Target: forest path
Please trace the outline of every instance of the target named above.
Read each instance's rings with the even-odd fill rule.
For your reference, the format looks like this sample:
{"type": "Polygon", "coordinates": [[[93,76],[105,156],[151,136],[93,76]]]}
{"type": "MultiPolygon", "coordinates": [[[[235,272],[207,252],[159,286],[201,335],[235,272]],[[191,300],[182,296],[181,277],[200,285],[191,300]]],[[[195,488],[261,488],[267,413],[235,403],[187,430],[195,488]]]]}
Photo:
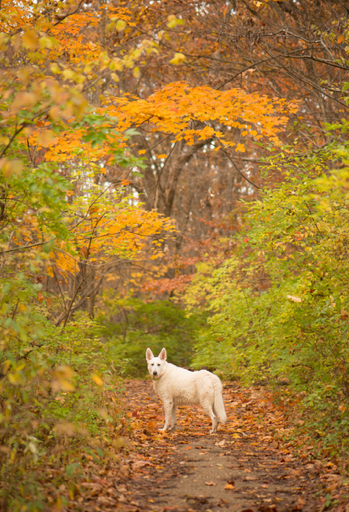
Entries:
{"type": "Polygon", "coordinates": [[[279,440],[286,428],[285,418],[281,410],[273,405],[267,393],[257,389],[243,389],[236,385],[226,385],[223,394],[228,420],[214,435],[209,435],[210,421],[200,408],[180,407],[178,413],[178,431],[171,433],[162,433],[157,430],[163,426],[164,413],[162,403],[154,393],[151,381],[133,381],[127,381],[124,400],[132,425],[132,442],[136,450],[130,462],[132,477],[125,484],[125,509],[130,510],[164,511],[169,510],[190,512],[194,511],[275,512],[302,511],[307,512],[324,510],[331,504],[324,501],[323,476],[329,474],[329,479],[338,477],[332,464],[325,468],[323,463],[309,460],[304,451],[299,458],[279,440]]]}

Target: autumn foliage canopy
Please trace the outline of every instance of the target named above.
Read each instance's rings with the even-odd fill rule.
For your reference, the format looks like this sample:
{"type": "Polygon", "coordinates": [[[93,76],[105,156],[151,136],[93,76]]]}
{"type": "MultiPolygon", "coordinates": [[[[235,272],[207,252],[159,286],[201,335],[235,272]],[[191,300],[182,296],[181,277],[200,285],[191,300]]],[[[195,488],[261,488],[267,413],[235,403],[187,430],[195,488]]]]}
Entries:
{"type": "MultiPolygon", "coordinates": [[[[0,11],[0,289],[0,440],[5,449],[0,454],[8,473],[23,478],[23,470],[47,455],[39,450],[42,441],[49,452],[60,435],[94,437],[97,422],[106,436],[119,415],[106,412],[103,391],[131,367],[141,371],[144,348],[151,339],[172,346],[179,364],[214,367],[226,377],[273,385],[286,384],[298,408],[315,421],[322,446],[348,448],[339,432],[348,432],[348,368],[347,323],[349,309],[347,252],[348,240],[348,10],[344,2],[249,0],[199,2],[195,0],[104,2],[3,0],[0,11]],[[26,459],[24,466],[16,454],[26,459]]],[[[21,499],[16,497],[14,478],[7,486],[1,500],[20,511],[21,499]]]]}

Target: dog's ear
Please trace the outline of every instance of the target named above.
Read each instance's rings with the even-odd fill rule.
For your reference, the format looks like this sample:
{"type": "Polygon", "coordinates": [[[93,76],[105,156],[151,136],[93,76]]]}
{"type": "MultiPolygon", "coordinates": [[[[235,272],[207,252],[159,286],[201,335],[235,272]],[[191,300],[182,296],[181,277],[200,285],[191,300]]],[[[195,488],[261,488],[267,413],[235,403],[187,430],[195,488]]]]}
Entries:
{"type": "Polygon", "coordinates": [[[165,347],[164,349],[163,347],[159,355],[159,358],[164,361],[167,359],[167,355],[165,347]]]}
{"type": "Polygon", "coordinates": [[[146,353],[146,360],[149,361],[154,358],[154,356],[151,350],[149,349],[151,348],[147,348],[146,353]]]}

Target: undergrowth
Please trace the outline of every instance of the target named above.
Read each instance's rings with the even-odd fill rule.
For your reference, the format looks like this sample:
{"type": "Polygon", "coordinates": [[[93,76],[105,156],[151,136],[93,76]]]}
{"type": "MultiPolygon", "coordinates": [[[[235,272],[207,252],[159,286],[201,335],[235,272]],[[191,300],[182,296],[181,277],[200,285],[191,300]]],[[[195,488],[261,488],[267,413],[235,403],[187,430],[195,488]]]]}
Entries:
{"type": "MultiPolygon", "coordinates": [[[[194,367],[215,367],[226,379],[239,378],[246,385],[259,383],[274,389],[280,388],[285,400],[291,395],[295,409],[288,402],[292,413],[298,412],[298,428],[311,438],[315,451],[341,459],[344,466],[349,457],[349,287],[348,245],[349,207],[347,188],[349,177],[348,148],[335,146],[305,157],[299,162],[288,163],[290,158],[277,155],[270,163],[267,170],[283,169],[285,179],[277,188],[264,191],[262,200],[249,203],[245,229],[230,241],[232,255],[216,268],[211,262],[201,262],[186,294],[188,308],[195,312],[206,296],[205,312],[210,315],[207,327],[202,330],[195,345],[194,367]],[[328,167],[335,159],[342,170],[329,172],[328,167]]],[[[223,250],[228,241],[221,241],[223,250]]]]}
{"type": "MultiPolygon", "coordinates": [[[[74,489],[81,477],[86,477],[86,466],[91,460],[98,462],[114,456],[124,445],[122,434],[127,431],[127,423],[120,402],[123,384],[113,365],[113,346],[101,338],[100,326],[83,313],[76,313],[71,323],[64,330],[58,329],[47,318],[45,306],[33,303],[30,317],[32,333],[36,337],[24,336],[18,340],[1,353],[2,378],[1,382],[0,457],[1,471],[0,502],[2,510],[21,511],[42,511],[50,503],[59,508],[74,496],[74,489]]],[[[21,315],[17,313],[16,322],[21,325],[21,315]]],[[[26,309],[23,321],[27,323],[28,313],[26,309]]]]}
{"type": "Polygon", "coordinates": [[[206,314],[199,311],[190,315],[182,308],[168,300],[155,300],[146,302],[140,299],[131,297],[121,298],[110,291],[105,293],[102,299],[101,309],[97,319],[104,337],[113,348],[114,364],[121,374],[127,377],[142,377],[148,373],[145,361],[145,353],[148,346],[155,354],[159,353],[164,346],[167,350],[170,362],[180,366],[189,366],[192,358],[193,348],[198,332],[205,324],[206,314]]]}

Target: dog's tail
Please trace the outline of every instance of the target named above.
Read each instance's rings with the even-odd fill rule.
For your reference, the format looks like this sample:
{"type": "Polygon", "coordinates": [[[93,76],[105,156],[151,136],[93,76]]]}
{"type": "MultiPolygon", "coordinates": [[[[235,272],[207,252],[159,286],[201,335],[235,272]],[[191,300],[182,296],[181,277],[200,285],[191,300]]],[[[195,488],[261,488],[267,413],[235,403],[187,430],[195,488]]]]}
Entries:
{"type": "Polygon", "coordinates": [[[227,418],[225,410],[224,405],[222,394],[222,388],[223,390],[222,384],[220,380],[216,375],[216,379],[214,381],[214,408],[215,412],[218,417],[220,423],[223,424],[227,421],[227,418]]]}

